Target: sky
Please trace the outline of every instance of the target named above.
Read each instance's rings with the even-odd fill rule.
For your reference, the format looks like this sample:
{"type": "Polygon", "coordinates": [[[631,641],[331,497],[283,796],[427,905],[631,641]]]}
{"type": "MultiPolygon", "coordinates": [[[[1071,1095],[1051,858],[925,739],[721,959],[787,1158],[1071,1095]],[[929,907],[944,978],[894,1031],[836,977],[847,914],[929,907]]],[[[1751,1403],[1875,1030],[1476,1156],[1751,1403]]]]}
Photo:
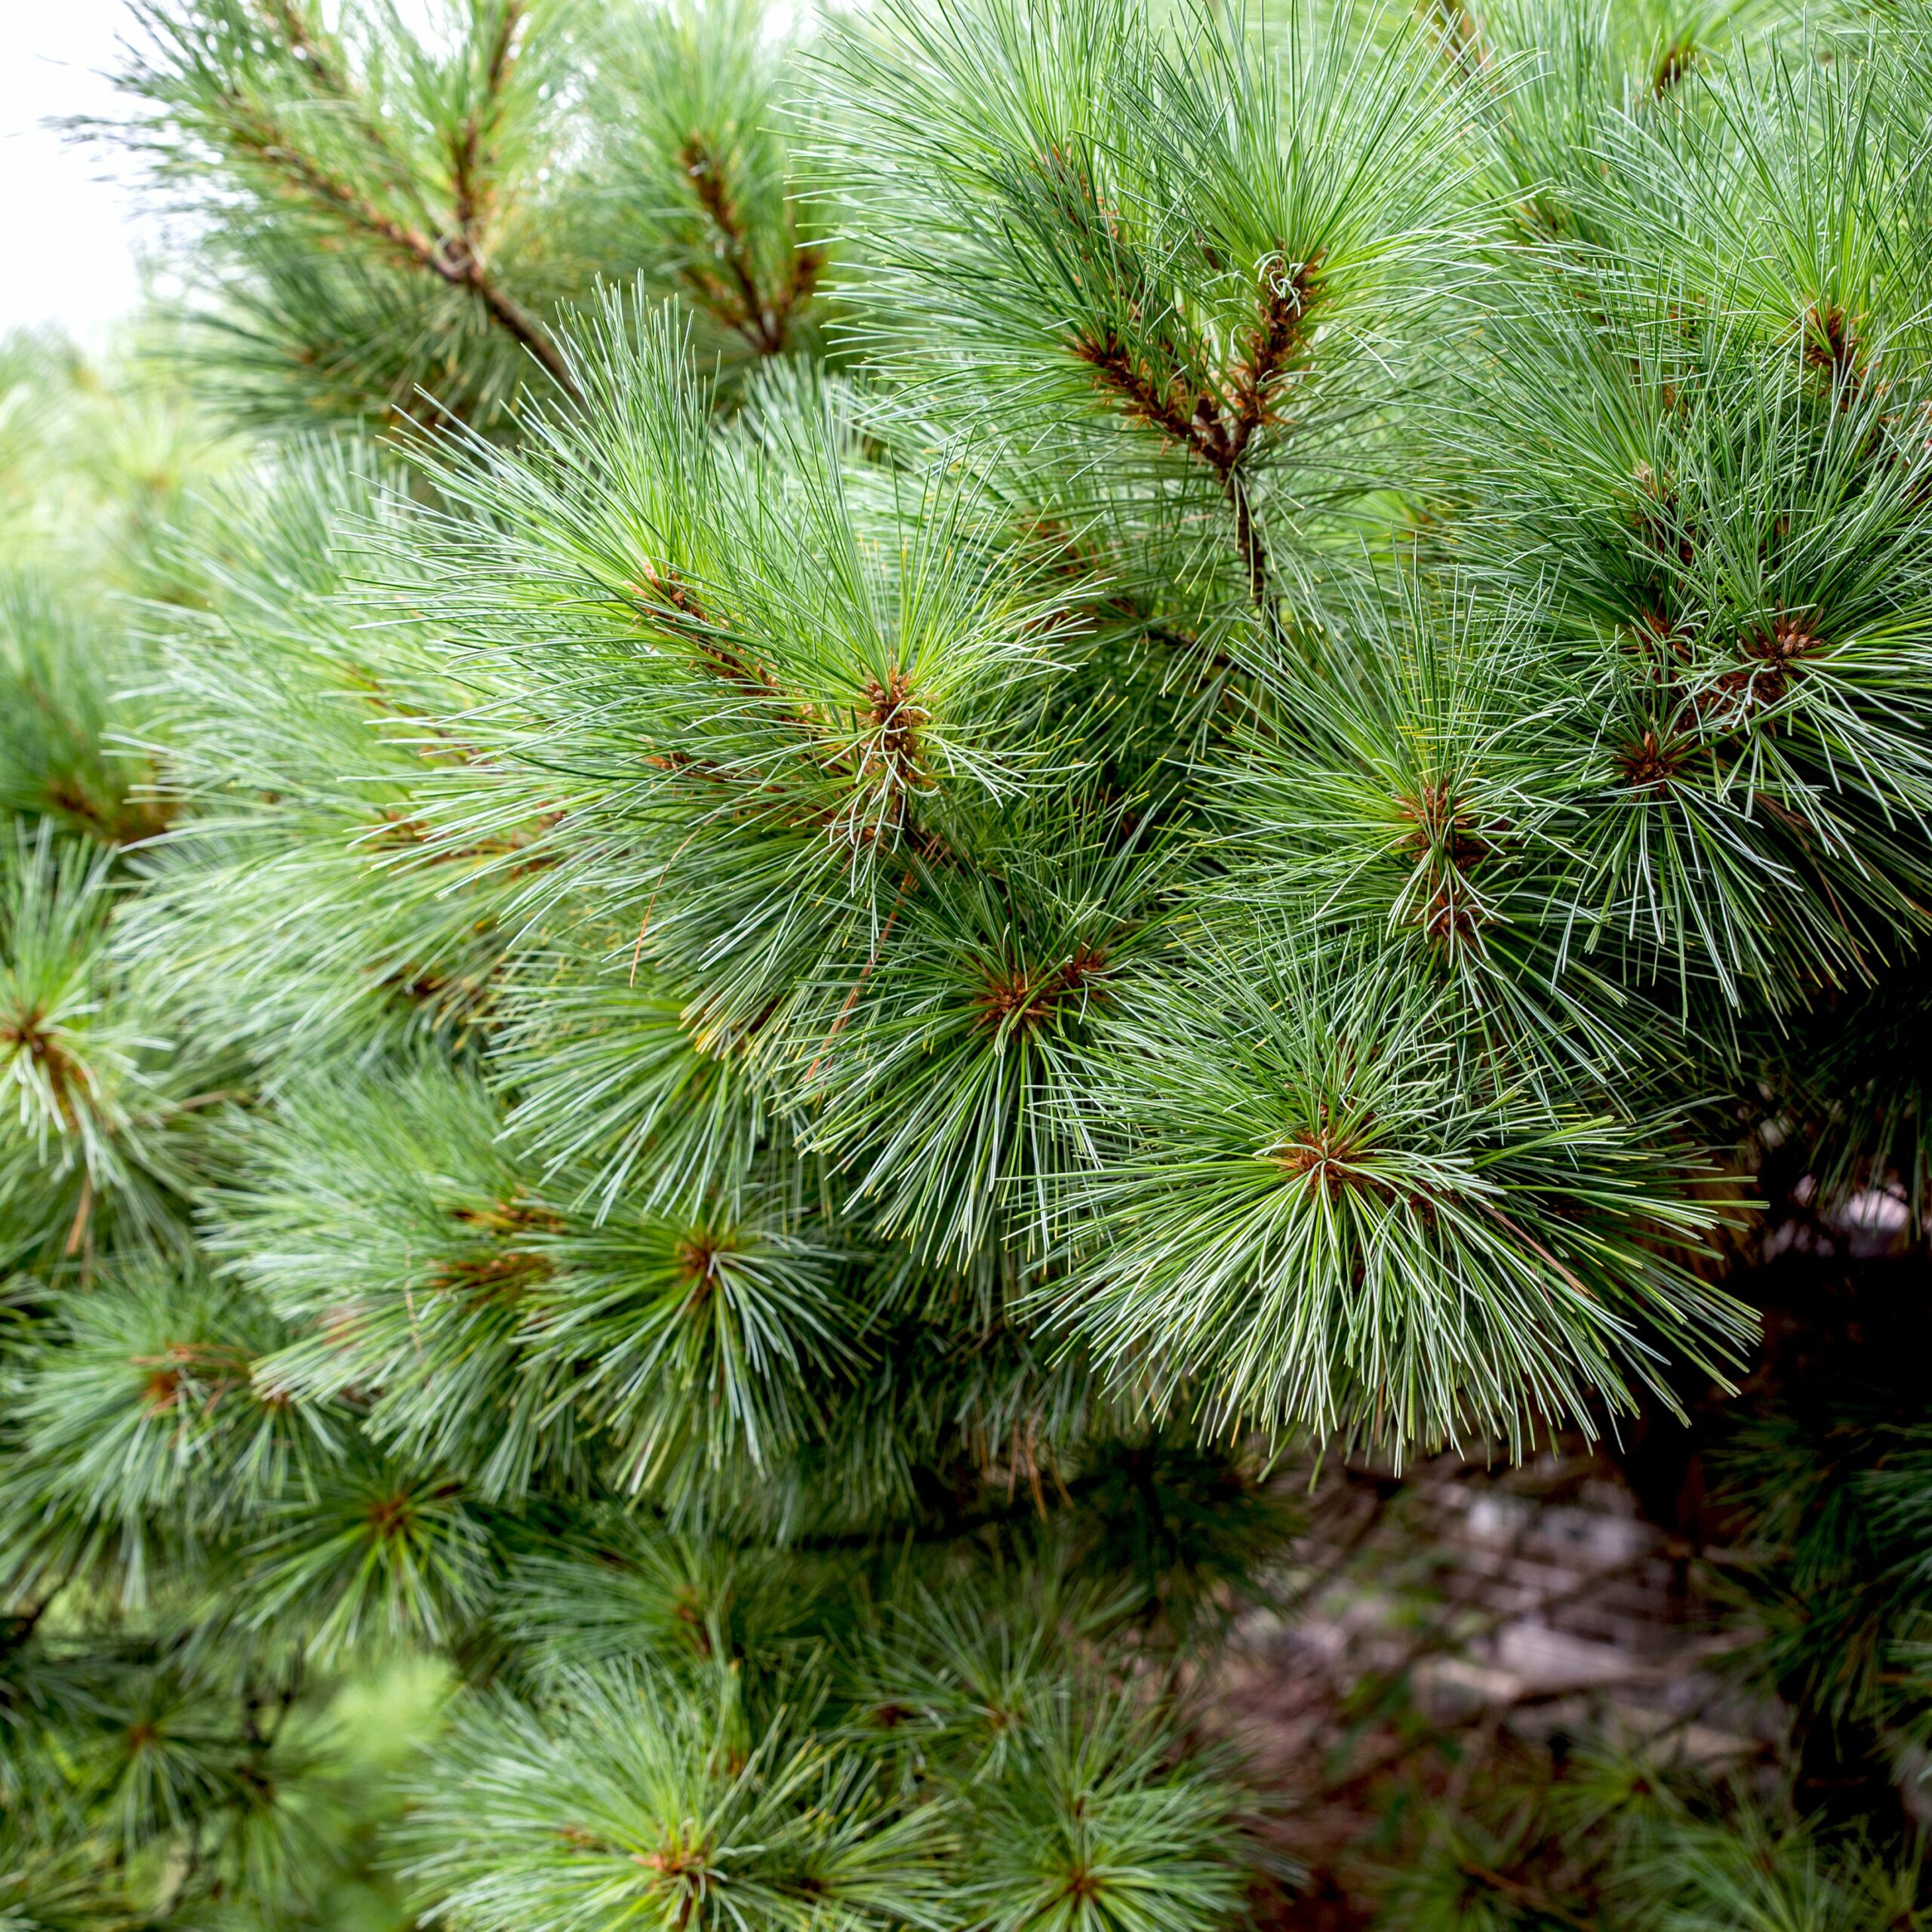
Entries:
{"type": "Polygon", "coordinates": [[[43,125],[48,117],[115,113],[117,98],[98,70],[115,65],[117,37],[128,27],[126,0],[0,0],[0,328],[59,321],[84,337],[94,337],[132,306],[140,287],[136,261],[142,232],[153,231],[152,216],[145,224],[125,182],[112,179],[118,160],[99,149],[77,147],[43,125]]]}

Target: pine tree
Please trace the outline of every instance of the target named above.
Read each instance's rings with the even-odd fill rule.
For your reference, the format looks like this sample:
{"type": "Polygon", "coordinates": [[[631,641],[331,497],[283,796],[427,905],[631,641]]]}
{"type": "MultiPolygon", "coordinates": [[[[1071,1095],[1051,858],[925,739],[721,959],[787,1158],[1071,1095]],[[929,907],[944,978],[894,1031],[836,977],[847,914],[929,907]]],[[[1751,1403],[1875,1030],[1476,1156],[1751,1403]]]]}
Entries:
{"type": "Polygon", "coordinates": [[[1274,1470],[1338,1452],[1399,1471],[1445,1444],[1521,1460],[1564,1429],[1614,1444],[1669,1428],[1713,1383],[1740,1542],[1746,1666],[1792,1714],[1779,1795],[1599,1751],[1522,1775],[1428,1825],[1386,1908],[1392,1925],[1902,1926],[1926,1912],[1902,1789],[1924,1748],[1927,1412],[1869,1351],[1924,1250],[1920,943],[1932,876],[1932,39],[1915,0],[1873,17],[1632,0],[1429,8],[902,0],[780,32],[755,4],[461,0],[425,29],[360,0],[137,0],[124,129],[192,240],[195,295],[164,331],[172,463],[61,471],[59,372],[25,367],[6,406],[0,951],[0,1919],[23,1926],[346,1924],[351,1909],[478,1932],[929,1927],[1035,1932],[1190,1932],[1288,1909],[1298,1881],[1211,1708],[1215,1657],[1297,1515],[1274,1470]],[[1792,1239],[1839,1284],[1826,1367],[1758,1342],[1792,1318],[1792,1239]],[[1876,1217],[1900,1223],[1897,1271],[1828,1251],[1876,1217]]]}

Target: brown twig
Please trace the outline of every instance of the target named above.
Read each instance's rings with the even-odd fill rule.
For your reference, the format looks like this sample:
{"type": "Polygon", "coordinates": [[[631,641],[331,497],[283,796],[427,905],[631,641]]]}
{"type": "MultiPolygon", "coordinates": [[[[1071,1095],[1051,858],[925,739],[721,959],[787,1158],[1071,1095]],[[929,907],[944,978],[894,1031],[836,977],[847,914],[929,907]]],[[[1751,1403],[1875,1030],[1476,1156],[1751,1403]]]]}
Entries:
{"type": "Polygon", "coordinates": [[[94,1198],[93,1177],[91,1170],[84,1168],[78,1201],[63,1250],[63,1257],[70,1259],[79,1253],[88,1234],[94,1198]]]}
{"type": "Polygon", "coordinates": [[[353,228],[384,244],[403,260],[475,296],[491,319],[531,354],[566,395],[580,407],[586,401],[559,349],[537,321],[495,281],[472,240],[459,231],[433,241],[420,227],[394,217],[302,149],[273,119],[232,97],[229,102],[238,144],[290,179],[353,228]]]}
{"type": "Polygon", "coordinates": [[[875,968],[907,896],[915,882],[915,873],[909,869],[903,878],[888,917],[874,942],[863,971],[847,995],[827,1035],[805,1076],[808,1084],[814,1078],[824,1058],[841,1032],[875,968]]]}
{"type": "Polygon", "coordinates": [[[1252,601],[1275,624],[1268,552],[1255,516],[1242,464],[1257,431],[1273,420],[1272,394],[1306,343],[1305,317],[1315,292],[1316,258],[1276,275],[1263,272],[1260,314],[1245,338],[1241,357],[1219,377],[1193,383],[1178,365],[1161,371],[1130,351],[1112,331],[1075,339],[1073,352],[1094,371],[1096,383],[1120,400],[1131,416],[1147,423],[1186,449],[1216,475],[1233,515],[1236,543],[1252,601]]]}
{"type": "Polygon", "coordinates": [[[795,313],[813,295],[826,260],[823,249],[808,246],[795,250],[784,286],[771,297],[761,289],[752,272],[750,242],[719,159],[703,135],[694,132],[686,140],[678,156],[696,198],[720,241],[721,258],[734,286],[728,288],[694,264],[686,270],[686,278],[724,321],[761,355],[777,355],[786,347],[795,313]]]}
{"type": "Polygon", "coordinates": [[[451,177],[457,227],[463,235],[473,242],[475,226],[488,198],[488,188],[479,189],[477,176],[485,128],[493,124],[503,87],[511,68],[516,35],[525,17],[521,0],[506,0],[485,64],[482,99],[466,116],[451,147],[451,177]]]}
{"type": "Polygon", "coordinates": [[[1460,1872],[1530,1909],[1575,1928],[1577,1932],[1599,1932],[1598,1921],[1573,1912],[1540,1887],[1495,1871],[1475,1861],[1465,1858],[1457,1860],[1460,1872]]]}

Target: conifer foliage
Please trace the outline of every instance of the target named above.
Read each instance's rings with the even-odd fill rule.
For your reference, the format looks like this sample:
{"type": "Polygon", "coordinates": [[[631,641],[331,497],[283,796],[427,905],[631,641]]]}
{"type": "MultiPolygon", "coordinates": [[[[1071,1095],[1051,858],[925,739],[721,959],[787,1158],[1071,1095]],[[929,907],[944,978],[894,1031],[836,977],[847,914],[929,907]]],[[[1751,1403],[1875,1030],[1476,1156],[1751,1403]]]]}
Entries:
{"type": "MultiPolygon", "coordinates": [[[[82,531],[54,496],[59,372],[23,365],[0,414],[0,463],[48,513],[0,503],[0,1925],[253,1926],[417,1921],[465,1932],[1198,1931],[1291,1908],[1298,1878],[1203,1706],[1217,1644],[1294,1519],[1269,1469],[1321,1444],[1390,1470],[1447,1444],[1521,1459],[1555,1432],[1669,1427],[1690,1391],[1751,1372],[1770,1247],[1881,1211],[1923,1236],[1923,1072],[1887,1040],[1915,1025],[1932,871],[1932,16],[1565,0],[1438,8],[906,0],[780,21],[752,0],[454,0],[426,24],[363,0],[134,0],[122,124],[198,268],[163,344],[192,493],[147,506],[117,472],[82,531]],[[370,1739],[370,1709],[413,1712],[411,1738],[370,1739]]],[[[1624,1787],[1611,1758],[1511,1814],[1444,1823],[1389,1904],[1393,1924],[1786,1927],[1919,1923],[1897,1817],[1812,1817],[1746,1792],[1624,1787]]],[[[1923,1748],[1929,1422],[1835,1393],[1797,1416],[1771,1391],[1727,1455],[1757,1575],[1755,1666],[1793,1712],[1798,1770],[1842,1761],[1894,1796],[1923,1748]]]]}

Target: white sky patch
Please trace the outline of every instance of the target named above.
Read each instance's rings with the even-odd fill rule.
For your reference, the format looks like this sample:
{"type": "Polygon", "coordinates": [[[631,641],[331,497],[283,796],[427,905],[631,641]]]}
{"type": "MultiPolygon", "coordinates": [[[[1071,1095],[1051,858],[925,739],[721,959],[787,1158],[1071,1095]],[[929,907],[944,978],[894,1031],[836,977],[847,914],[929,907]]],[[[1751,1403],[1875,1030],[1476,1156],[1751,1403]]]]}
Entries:
{"type": "MultiPolygon", "coordinates": [[[[78,143],[47,124],[74,115],[118,119],[128,108],[105,75],[125,63],[120,42],[138,32],[127,0],[0,0],[0,330],[56,322],[85,340],[96,339],[138,303],[145,266],[156,267],[165,255],[168,223],[134,189],[139,171],[129,158],[102,143],[78,143]]],[[[397,0],[395,10],[406,26],[432,39],[448,10],[436,0],[397,0]]],[[[171,278],[159,275],[154,285],[163,294],[175,292],[171,278]]]]}
{"type": "Polygon", "coordinates": [[[0,329],[55,321],[84,337],[94,335],[134,306],[140,288],[137,263],[144,234],[160,238],[153,215],[143,216],[126,183],[130,171],[123,158],[97,146],[78,146],[45,125],[49,119],[75,115],[112,116],[122,111],[116,94],[100,72],[118,64],[117,38],[132,28],[125,0],[0,0],[0,329]]]}

